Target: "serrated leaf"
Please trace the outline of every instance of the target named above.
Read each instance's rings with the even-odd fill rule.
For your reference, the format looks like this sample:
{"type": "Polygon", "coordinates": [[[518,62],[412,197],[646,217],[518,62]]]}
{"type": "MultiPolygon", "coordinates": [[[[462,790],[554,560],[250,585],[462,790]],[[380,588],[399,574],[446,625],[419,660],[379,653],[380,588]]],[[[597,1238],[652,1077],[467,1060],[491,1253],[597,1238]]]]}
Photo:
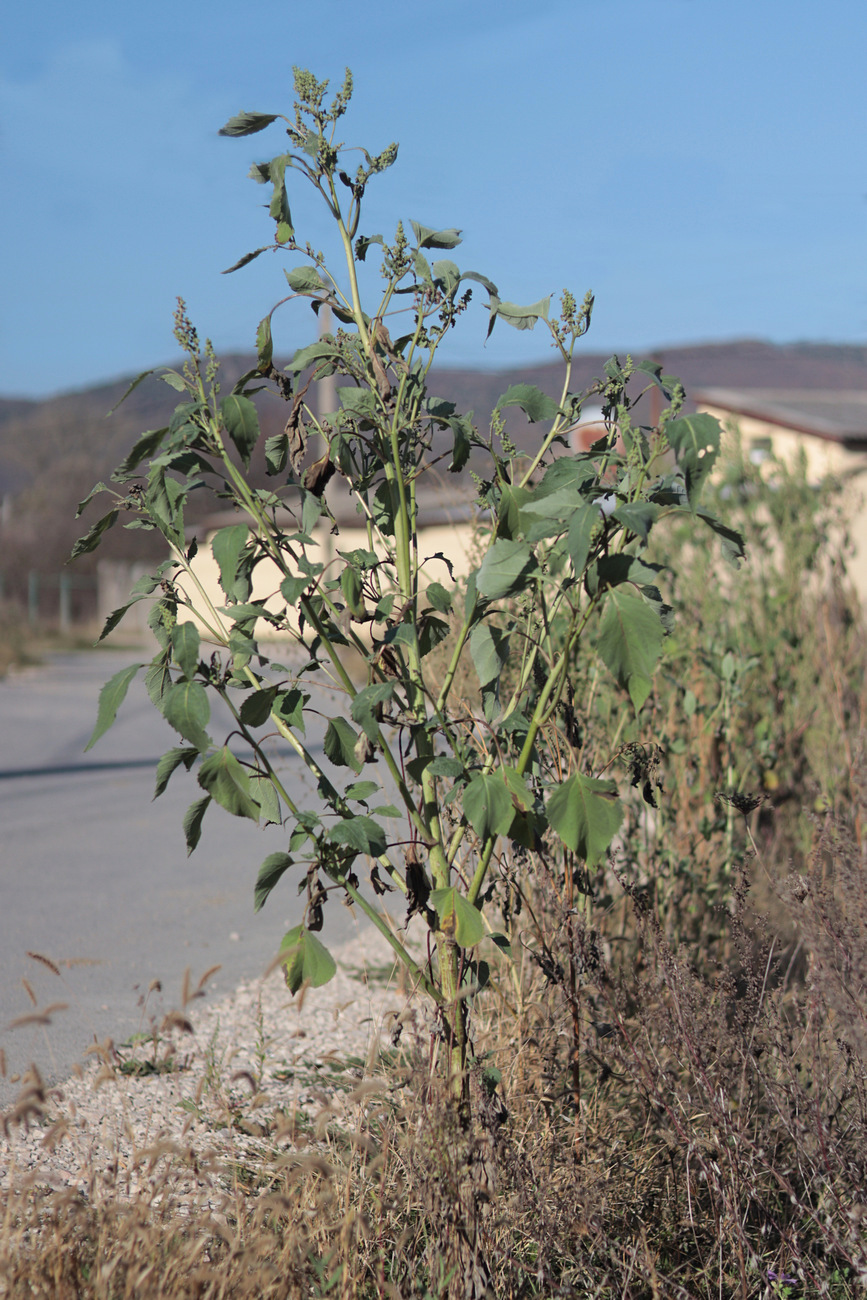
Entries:
{"type": "Polygon", "coordinates": [[[447,589],[437,582],[433,582],[427,588],[425,592],[425,598],[433,608],[443,613],[447,613],[451,610],[453,599],[453,595],[447,589]]]}
{"type": "Polygon", "coordinates": [[[366,781],[355,782],[348,786],[344,792],[345,798],[357,801],[362,801],[379,792],[380,788],[378,782],[366,780],[366,781]]]}
{"type": "Polygon", "coordinates": [[[348,847],[356,852],[364,853],[377,858],[387,851],[387,839],[384,829],[370,817],[361,815],[343,819],[333,826],[328,836],[331,842],[348,847]]]}
{"type": "Polygon", "coordinates": [[[132,606],[144,598],[142,595],[137,595],[124,605],[113,611],[108,615],[98,638],[98,643],[106,638],[122,620],[132,606]]]}
{"type": "Polygon", "coordinates": [[[184,681],[171,685],[165,692],[159,706],[169,724],[201,752],[210,747],[213,743],[205,730],[210,718],[210,706],[206,689],[200,682],[184,681]]]}
{"type": "Polygon", "coordinates": [[[264,827],[270,824],[277,825],[282,825],[281,808],[277,792],[269,776],[263,773],[250,773],[249,778],[251,798],[258,807],[260,824],[264,827]]]}
{"type": "Polygon", "coordinates": [[[441,755],[434,758],[427,766],[429,773],[434,776],[455,779],[461,776],[466,768],[462,760],[445,755],[441,755]]]}
{"type": "Polygon", "coordinates": [[[355,746],[358,740],[358,734],[344,718],[336,717],[329,720],[323,744],[325,754],[335,766],[347,766],[357,773],[361,771],[362,765],[355,756],[355,746]]]}
{"type": "Polygon", "coordinates": [[[488,550],[476,575],[476,584],[479,592],[490,599],[498,599],[525,589],[536,570],[536,563],[530,546],[525,543],[498,538],[488,550]]]}
{"type": "Polygon", "coordinates": [[[741,561],[746,558],[745,546],[743,536],[706,511],[698,510],[696,515],[721,538],[722,544],[721,548],[724,558],[735,568],[739,568],[741,561]]]}
{"type": "Polygon", "coordinates": [[[245,697],[239,711],[240,720],[247,726],[256,727],[263,725],[268,721],[277,692],[277,687],[269,687],[256,690],[245,697]]]}
{"type": "Polygon", "coordinates": [[[597,645],[599,655],[622,687],[628,690],[636,711],[642,707],[651,690],[651,680],[661,652],[664,632],[658,613],[641,598],[616,588],[607,595],[597,645]]]}
{"type": "Polygon", "coordinates": [[[280,955],[287,986],[293,995],[308,983],[313,987],[319,987],[330,981],[336,973],[336,962],[314,933],[299,925],[288,931],[281,942],[280,955]]]}
{"type": "Polygon", "coordinates": [[[285,470],[288,460],[288,435],[284,432],[267,437],[265,443],[265,460],[266,474],[273,476],[280,474],[285,470]]]}
{"type": "Polygon", "coordinates": [[[207,795],[191,804],[184,817],[183,824],[188,856],[193,852],[200,840],[202,824],[205,813],[211,802],[211,797],[207,795]]]}
{"type": "Polygon", "coordinates": [[[154,799],[162,795],[167,787],[169,780],[178,767],[183,765],[189,772],[200,751],[193,747],[176,747],[169,751],[160,758],[157,766],[154,799]]]}
{"type": "Polygon", "coordinates": [[[252,401],[243,395],[231,394],[221,400],[219,408],[221,417],[226,429],[235,445],[245,467],[249,468],[251,455],[260,435],[260,429],[257,411],[252,401]]]}
{"type": "Polygon", "coordinates": [[[576,577],[581,575],[586,567],[595,534],[601,527],[601,519],[598,509],[593,504],[584,504],[576,510],[570,518],[567,539],[567,547],[576,577]]]}
{"type": "Polygon", "coordinates": [[[447,933],[453,933],[456,942],[460,948],[471,948],[484,937],[485,931],[481,912],[462,895],[456,887],[434,890],[430,896],[430,900],[437,913],[441,929],[447,933]]]}
{"type": "Polygon", "coordinates": [[[612,517],[622,524],[630,532],[639,537],[645,546],[648,541],[649,533],[660,512],[660,506],[650,502],[637,502],[620,504],[612,513],[612,517]]]}
{"type": "Polygon", "coordinates": [[[549,821],[567,848],[586,861],[588,867],[592,867],[602,860],[623,819],[623,808],[617,796],[617,788],[615,782],[598,780],[576,773],[551,793],[547,806],[549,821]]]}
{"type": "Polygon", "coordinates": [[[275,121],[278,115],[265,114],[254,112],[242,112],[229,119],[219,131],[218,135],[234,137],[251,135],[261,131],[275,121]]]}
{"type": "Polygon", "coordinates": [[[272,707],[274,714],[289,727],[299,729],[303,734],[305,729],[303,709],[310,697],[297,688],[291,688],[277,693],[272,707]]]}
{"type": "Polygon", "coordinates": [[[190,621],[177,624],[172,631],[171,641],[175,661],[180,667],[184,677],[191,680],[195,676],[199,663],[200,636],[197,627],[190,621]]]}
{"type": "Polygon", "coordinates": [[[130,684],[137,673],[145,664],[137,663],[119,671],[101,689],[98,702],[97,719],[93,732],[85,748],[85,752],[91,749],[100,738],[114,723],[118,709],[125,698],[130,684]]]}
{"type": "Polygon", "coordinates": [[[525,413],[531,422],[553,419],[558,411],[557,403],[535,386],[525,383],[520,383],[511,386],[498,401],[495,409],[503,409],[509,406],[519,406],[525,413]]]}
{"type": "Polygon", "coordinates": [[[506,834],[512,822],[513,808],[511,795],[501,775],[478,773],[472,777],[463,794],[463,809],[476,834],[483,840],[493,835],[506,834]]]}
{"type": "Polygon", "coordinates": [[[339,357],[339,351],[333,342],[326,340],[320,340],[297,351],[285,369],[292,373],[299,373],[317,361],[333,361],[339,357]]]}
{"type": "Polygon", "coordinates": [[[288,870],[294,865],[294,860],[288,853],[278,852],[269,855],[261,864],[257,877],[254,893],[254,912],[261,910],[270,893],[283,875],[288,870]]]}
{"type": "Polygon", "coordinates": [[[168,426],[154,430],[150,430],[140,435],[133,447],[111,476],[114,481],[121,482],[130,477],[142,461],[153,457],[158,450],[169,430],[168,426]]]}
{"type": "Polygon", "coordinates": [[[201,763],[198,775],[198,782],[221,806],[234,816],[244,817],[254,821],[259,820],[259,808],[251,796],[249,778],[246,770],[239,760],[233,755],[226,745],[201,763]]]}

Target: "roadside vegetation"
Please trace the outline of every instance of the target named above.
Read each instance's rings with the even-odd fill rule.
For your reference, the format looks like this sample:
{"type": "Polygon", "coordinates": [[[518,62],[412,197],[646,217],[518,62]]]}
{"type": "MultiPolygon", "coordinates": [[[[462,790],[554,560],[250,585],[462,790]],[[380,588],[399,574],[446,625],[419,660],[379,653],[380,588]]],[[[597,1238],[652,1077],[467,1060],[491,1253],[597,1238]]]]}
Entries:
{"type": "MultiPolygon", "coordinates": [[[[256,1162],[203,1161],[179,1138],[139,1157],[160,1172],[131,1195],[116,1167],[86,1168],[75,1192],[28,1185],[4,1195],[0,1293],[66,1297],[655,1297],[856,1296],[867,1277],[867,886],[863,869],[865,645],[862,615],[848,582],[842,488],[807,483],[804,465],[753,464],[712,419],[685,414],[683,388],[657,366],[612,358],[589,391],[570,391],[570,357],[591,322],[592,295],[515,306],[485,276],[428,255],[459,245],[459,231],[399,226],[392,243],[358,227],[365,187],[397,157],[394,145],[347,171],[334,133],[350,101],[350,78],[328,104],[325,85],[296,70],[296,116],[284,119],[289,148],[252,171],[270,189],[276,248],[303,258],[288,274],[289,298],[331,310],[342,327],[304,348],[285,373],[273,367],[271,312],[258,325],[258,368],[221,394],[218,365],[179,304],[175,325],[188,362],[164,377],[182,398],[170,425],[144,433],[107,487],[109,507],[76,546],[87,555],[118,522],[160,532],[171,556],[129,599],[153,599],[154,661],[120,672],[104,689],[92,744],[109,728],[137,670],[181,741],[159,764],[157,793],[181,766],[197,771],[201,794],[183,824],[191,851],[210,805],[280,828],[281,846],[259,867],[256,906],[290,882],[308,899],[304,923],[287,933],[279,962],[294,995],[327,982],[335,965],[318,938],[324,905],[351,900],[388,942],[417,1022],[362,1065],[349,1110],[332,1107],[324,1085],[319,1114],[265,1132],[256,1162]],[[425,389],[437,343],[484,291],[489,326],[548,329],[568,376],[557,402],[525,383],[508,389],[485,427],[425,389]],[[471,468],[478,496],[478,553],[466,582],[431,581],[417,526],[417,488],[436,460],[444,477],[471,468]],[[206,599],[184,531],[185,498],[209,485],[238,505],[240,519],[213,540],[226,605],[206,599]],[[313,184],[335,219],[345,270],[297,239],[286,180],[294,171],[313,184]],[[323,564],[311,534],[329,512],[329,479],[354,494],[369,544],[323,564]],[[252,485],[247,472],[261,433],[249,392],[267,382],[285,397],[288,425],[264,445],[273,488],[252,485]],[[301,808],[263,743],[263,728],[290,742],[318,782],[319,803],[301,808]],[[317,677],[343,688],[346,711],[328,720],[323,771],[303,729],[317,677]],[[307,652],[301,669],[276,662],[254,628],[263,619],[296,637],[307,652]],[[340,376],[339,410],[322,414],[306,404],[309,371],[340,376]],[[540,431],[535,455],[518,454],[499,413],[516,405],[540,431]],[[605,434],[579,452],[570,439],[588,396],[603,406],[605,434]],[[212,695],[228,701],[237,721],[231,749],[208,734],[212,695]],[[379,251],[383,281],[370,311],[361,308],[362,262],[379,251]],[[251,598],[254,570],[276,565],[281,606],[251,598]],[[653,385],[667,404],[655,425],[642,424],[640,394],[653,385]],[[421,952],[387,918],[395,913],[425,930],[421,952]],[[212,1189],[206,1205],[189,1202],[190,1164],[212,1189]]],[[[48,1142],[64,1141],[60,1104],[33,1075],[5,1124],[44,1125],[48,1142]]],[[[245,112],[223,128],[232,137],[259,133],[279,119],[245,112]]],[[[186,1003],[160,1027],[168,1042],[196,1018],[186,1003]]],[[[261,1128],[258,1087],[241,1122],[261,1128]]],[[[206,1085],[217,1098],[228,1085],[215,1066],[206,1085]]],[[[106,1077],[123,1073],[109,1046],[103,1049],[106,1077]]],[[[182,1052],[166,1050],[159,1067],[182,1069],[182,1052]]]]}

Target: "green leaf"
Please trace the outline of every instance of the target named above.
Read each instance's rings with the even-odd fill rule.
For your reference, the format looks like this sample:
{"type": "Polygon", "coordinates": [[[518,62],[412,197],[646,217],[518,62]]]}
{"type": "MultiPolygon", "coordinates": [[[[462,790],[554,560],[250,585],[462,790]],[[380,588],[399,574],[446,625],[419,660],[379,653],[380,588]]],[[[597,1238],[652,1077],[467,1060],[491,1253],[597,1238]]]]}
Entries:
{"type": "Polygon", "coordinates": [[[275,698],[273,705],[273,712],[283,723],[292,728],[298,728],[303,734],[305,730],[303,711],[305,705],[309,700],[311,696],[303,694],[298,688],[291,688],[279,693],[275,698]]]}
{"type": "Polygon", "coordinates": [[[230,274],[245,266],[254,260],[264,252],[269,251],[271,246],[267,245],[247,253],[240,258],[231,266],[225,269],[221,274],[230,274]]]}
{"type": "Polygon", "coordinates": [[[255,886],[254,897],[254,911],[260,911],[270,893],[284,873],[294,865],[294,860],[290,855],[283,852],[276,852],[268,856],[263,862],[259,870],[255,886]]]}
{"type": "Polygon", "coordinates": [[[261,320],[258,327],[256,337],[258,368],[263,374],[268,371],[273,359],[273,344],[271,326],[271,318],[269,314],[261,320]]]}
{"type": "Polygon", "coordinates": [[[470,455],[473,436],[475,432],[470,415],[450,417],[447,422],[454,436],[452,459],[448,468],[451,473],[458,473],[465,467],[470,455]]]}
{"type": "Polygon", "coordinates": [[[288,435],[284,432],[267,437],[265,443],[265,458],[266,472],[270,477],[280,474],[285,470],[288,459],[288,435]]]}
{"type": "Polygon", "coordinates": [[[691,506],[697,497],[703,482],[712,469],[719,453],[721,428],[718,420],[709,414],[701,413],[683,417],[666,424],[665,430],[670,445],[674,451],[678,466],[683,471],[687,493],[691,506]]]}
{"type": "Polygon", "coordinates": [[[272,115],[253,112],[242,112],[229,119],[223,127],[219,129],[218,135],[234,137],[251,135],[260,132],[276,120],[278,115],[272,115]]]}
{"type": "Polygon", "coordinates": [[[368,251],[371,246],[375,244],[385,247],[385,242],[383,236],[379,234],[371,236],[359,236],[355,245],[355,255],[358,261],[364,262],[368,251]]]}
{"type": "Polygon", "coordinates": [[[533,807],[534,799],[527,786],[523,776],[514,768],[509,766],[505,766],[500,769],[511,796],[514,806],[524,813],[533,807]]]}
{"type": "Polygon", "coordinates": [[[330,981],[336,973],[336,964],[331,955],[314,933],[298,925],[285,934],[281,943],[280,956],[287,985],[293,995],[306,983],[318,988],[330,981]]]}
{"type": "Polygon", "coordinates": [[[293,606],[297,604],[303,594],[310,585],[310,579],[307,577],[288,577],[283,579],[280,589],[281,593],[288,605],[293,606]]]}
{"type": "Polygon", "coordinates": [[[431,775],[455,779],[461,776],[465,769],[462,760],[445,755],[440,755],[432,760],[427,766],[431,775]]]}
{"type": "Polygon", "coordinates": [[[100,738],[114,723],[118,708],[125,698],[131,681],[144,664],[137,663],[119,671],[101,689],[99,698],[96,724],[93,732],[85,748],[85,752],[91,749],[100,738]]]}
{"type": "Polygon", "coordinates": [[[567,547],[576,577],[582,574],[587,564],[595,534],[601,529],[602,521],[600,513],[595,504],[586,503],[577,509],[570,518],[567,540],[567,547]]]}
{"type": "Polygon", "coordinates": [[[360,815],[339,821],[330,831],[329,838],[331,842],[349,847],[356,852],[364,853],[377,858],[387,851],[387,839],[384,829],[370,817],[360,815]]]}
{"type": "Polygon", "coordinates": [[[194,623],[189,621],[175,625],[171,638],[174,657],[186,678],[191,680],[196,674],[199,663],[200,635],[194,623]]]}
{"type": "Polygon", "coordinates": [[[160,708],[170,725],[199,750],[203,751],[214,743],[204,730],[210,720],[210,705],[205,687],[199,682],[183,681],[174,684],[168,688],[162,698],[160,708]]]}
{"type": "Polygon", "coordinates": [[[489,335],[495,321],[499,318],[518,330],[532,330],[539,319],[548,319],[551,299],[550,295],[527,307],[508,302],[503,302],[492,297],[489,327],[489,335]]]}
{"type": "Polygon", "coordinates": [[[104,533],[112,527],[118,518],[119,511],[116,507],[103,516],[90,528],[86,534],[77,540],[70,554],[70,560],[74,560],[79,556],[96,550],[104,533]]]}
{"type": "Polygon", "coordinates": [[[344,718],[336,717],[329,720],[323,744],[325,754],[335,766],[347,766],[357,773],[361,771],[362,765],[355,756],[355,746],[358,740],[358,734],[344,718]]]}
{"type": "Polygon", "coordinates": [[[258,727],[263,725],[268,721],[277,692],[277,687],[269,687],[256,690],[245,697],[239,711],[239,716],[244,725],[252,727],[258,727]]]}
{"type": "Polygon", "coordinates": [[[592,867],[602,860],[623,819],[623,808],[617,796],[617,785],[612,781],[599,780],[576,773],[553,791],[549,798],[547,808],[550,823],[566,847],[586,861],[588,867],[592,867]]]}
{"type": "Polygon", "coordinates": [[[260,429],[257,411],[252,401],[243,395],[231,394],[221,400],[219,409],[222,420],[229,435],[237,448],[245,467],[249,468],[251,455],[260,435],[260,429]]]}
{"type": "Polygon", "coordinates": [[[636,502],[619,505],[612,513],[612,517],[622,524],[630,532],[640,538],[643,544],[647,545],[649,533],[660,512],[660,506],[650,502],[636,502]]]}
{"type": "Polygon", "coordinates": [[[379,723],[376,715],[380,709],[393,695],[393,684],[388,682],[379,682],[363,688],[352,701],[351,714],[354,721],[360,725],[370,740],[376,740],[379,733],[379,723]]]}
{"type": "Polygon", "coordinates": [[[259,821],[263,827],[269,824],[282,825],[281,808],[277,792],[270,777],[264,773],[258,772],[249,774],[250,790],[250,795],[259,810],[259,821]]]}
{"type": "Polygon", "coordinates": [[[339,357],[339,351],[333,342],[323,339],[298,350],[286,367],[287,372],[299,373],[317,361],[330,361],[339,357]]]}
{"type": "Polygon", "coordinates": [[[111,612],[108,616],[98,638],[98,642],[104,640],[121,621],[131,607],[145,597],[142,595],[137,595],[124,605],[111,612]]]}
{"type": "Polygon", "coordinates": [[[419,248],[452,249],[461,243],[461,231],[453,228],[439,231],[421,225],[414,221],[410,222],[417,241],[419,248]]]}
{"type": "Polygon", "coordinates": [[[314,266],[301,266],[285,273],[290,288],[295,292],[304,293],[323,290],[323,283],[320,275],[314,266]]]}
{"type": "Polygon", "coordinates": [[[199,752],[195,747],[175,747],[162,756],[157,764],[155,790],[153,798],[155,799],[162,795],[167,787],[170,778],[182,763],[189,772],[199,752]]]}
{"type": "Polygon", "coordinates": [[[506,633],[489,626],[487,622],[481,622],[472,629],[469,640],[471,657],[479,680],[480,686],[484,689],[499,681],[500,674],[508,656],[508,637],[506,633]]]}
{"type": "Polygon", "coordinates": [[[259,821],[259,807],[251,797],[249,777],[245,768],[226,745],[201,763],[198,775],[198,782],[221,806],[233,815],[259,821]]]}
{"type": "Polygon", "coordinates": [[[479,838],[483,840],[493,835],[506,834],[512,822],[513,808],[511,795],[501,775],[479,773],[474,775],[464,792],[463,799],[464,812],[479,838]]]}
{"type": "Polygon", "coordinates": [[[365,780],[353,783],[345,789],[344,794],[347,799],[358,801],[362,801],[367,799],[372,795],[380,791],[380,785],[374,781],[365,780]]]}
{"type": "Polygon", "coordinates": [[[141,462],[154,456],[169,430],[166,426],[158,429],[146,431],[138,438],[133,447],[111,476],[114,482],[122,482],[131,476],[141,462]]]}
{"type": "Polygon", "coordinates": [[[719,519],[705,511],[699,509],[696,513],[722,540],[722,553],[727,562],[735,568],[739,568],[741,561],[746,558],[744,539],[741,534],[725,525],[719,519]]]}
{"type": "Polygon", "coordinates": [[[481,912],[454,887],[432,891],[430,900],[437,913],[442,931],[454,933],[456,943],[463,948],[472,947],[484,937],[485,931],[481,912]]]}
{"type": "Polygon", "coordinates": [[[200,840],[202,824],[205,813],[211,802],[211,797],[208,795],[194,802],[188,809],[183,820],[183,824],[188,856],[193,852],[200,840]]]}
{"type": "Polygon", "coordinates": [[[482,595],[492,599],[498,599],[519,591],[525,588],[536,571],[536,564],[531,548],[526,543],[497,538],[486,554],[476,576],[477,589],[482,595]]]}
{"type": "Polygon", "coordinates": [[[438,582],[433,582],[427,588],[425,592],[425,598],[433,608],[443,613],[447,613],[451,610],[453,598],[452,594],[438,582]]]}
{"type": "Polygon", "coordinates": [[[211,550],[220,570],[220,584],[228,599],[242,601],[249,595],[249,579],[238,577],[241,558],[249,537],[249,527],[245,524],[236,524],[219,529],[211,539],[211,550]]]}
{"type": "Polygon", "coordinates": [[[531,422],[553,419],[558,411],[557,403],[535,386],[525,383],[520,383],[511,386],[503,396],[499,398],[495,409],[503,409],[509,406],[517,405],[525,412],[531,422]]]}
{"type": "Polygon", "coordinates": [[[597,652],[622,687],[628,690],[636,711],[640,710],[651,690],[651,679],[661,652],[664,630],[658,614],[642,598],[617,588],[608,593],[597,643],[597,652]]]}
{"type": "Polygon", "coordinates": [[[366,420],[376,420],[378,412],[378,408],[375,396],[369,389],[350,386],[344,386],[339,389],[338,394],[341,404],[348,413],[357,419],[366,420]]]}

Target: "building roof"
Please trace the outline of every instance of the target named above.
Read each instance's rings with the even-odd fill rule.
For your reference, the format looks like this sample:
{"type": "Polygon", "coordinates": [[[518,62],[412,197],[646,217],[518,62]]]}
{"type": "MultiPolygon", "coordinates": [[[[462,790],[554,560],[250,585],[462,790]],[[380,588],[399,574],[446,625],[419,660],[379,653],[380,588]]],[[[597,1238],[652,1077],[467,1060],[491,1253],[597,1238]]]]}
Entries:
{"type": "Polygon", "coordinates": [[[755,388],[747,389],[705,388],[690,395],[697,404],[725,410],[735,414],[753,418],[846,445],[867,445],[867,391],[827,389],[775,389],[755,388]]]}

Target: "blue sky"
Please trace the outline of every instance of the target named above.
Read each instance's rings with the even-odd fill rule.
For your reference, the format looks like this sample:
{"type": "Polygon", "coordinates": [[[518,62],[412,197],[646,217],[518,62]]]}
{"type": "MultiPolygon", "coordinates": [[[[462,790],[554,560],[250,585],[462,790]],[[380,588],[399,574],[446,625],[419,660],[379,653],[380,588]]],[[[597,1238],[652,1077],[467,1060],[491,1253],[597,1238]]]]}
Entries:
{"type": "MultiPolygon", "coordinates": [[[[525,0],[440,0],[428,6],[331,0],[253,6],[217,0],[150,0],[135,6],[92,0],[43,0],[39,6],[7,8],[0,54],[0,230],[3,262],[0,319],[0,394],[35,396],[88,385],[171,359],[174,297],[182,293],[201,332],[223,350],[251,348],[257,322],[285,290],[280,263],[269,255],[230,277],[219,272],[272,235],[261,190],[245,177],[251,161],[279,152],[285,139],[277,129],[240,141],[217,137],[220,125],[237,111],[291,112],[293,63],[339,82],[348,63],[357,88],[342,136],[377,151],[394,138],[401,143],[397,167],[370,186],[361,232],[390,234],[398,217],[465,232],[454,260],[495,279],[504,298],[527,303],[565,287],[597,294],[588,350],[622,350],[750,336],[774,340],[867,341],[867,7],[862,0],[525,0]]],[[[546,338],[498,326],[486,347],[483,293],[443,354],[451,364],[504,365],[552,357],[546,338]]],[[[286,351],[310,340],[312,313],[300,306],[280,317],[275,340],[286,351]]],[[[299,195],[293,209],[300,235],[327,249],[328,225],[299,195]]]]}

